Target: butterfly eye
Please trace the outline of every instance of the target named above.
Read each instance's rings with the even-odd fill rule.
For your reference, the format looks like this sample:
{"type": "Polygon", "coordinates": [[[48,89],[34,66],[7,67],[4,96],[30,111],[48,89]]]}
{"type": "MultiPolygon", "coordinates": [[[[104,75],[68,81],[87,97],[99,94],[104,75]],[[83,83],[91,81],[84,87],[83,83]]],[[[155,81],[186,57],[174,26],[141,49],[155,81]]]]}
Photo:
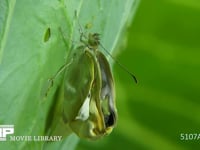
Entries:
{"type": "Polygon", "coordinates": [[[94,33],[94,34],[89,33],[88,38],[88,44],[89,48],[92,48],[93,50],[97,49],[98,45],[99,47],[100,41],[99,34],[98,33],[94,33]]]}

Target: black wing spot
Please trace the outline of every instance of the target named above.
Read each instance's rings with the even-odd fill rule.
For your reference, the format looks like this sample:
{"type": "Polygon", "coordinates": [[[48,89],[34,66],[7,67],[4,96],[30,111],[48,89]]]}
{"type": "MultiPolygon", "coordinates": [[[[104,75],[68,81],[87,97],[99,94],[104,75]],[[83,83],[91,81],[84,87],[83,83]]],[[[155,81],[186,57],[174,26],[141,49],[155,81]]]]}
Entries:
{"type": "Polygon", "coordinates": [[[106,127],[109,127],[114,125],[116,121],[116,117],[114,112],[111,111],[110,115],[105,116],[104,119],[106,127]]]}

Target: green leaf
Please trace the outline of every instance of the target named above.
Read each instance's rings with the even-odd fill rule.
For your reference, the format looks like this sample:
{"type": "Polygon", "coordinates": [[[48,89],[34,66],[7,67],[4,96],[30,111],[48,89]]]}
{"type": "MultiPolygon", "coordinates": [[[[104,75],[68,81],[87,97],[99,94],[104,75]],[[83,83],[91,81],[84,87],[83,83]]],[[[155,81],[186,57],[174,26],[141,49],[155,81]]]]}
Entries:
{"type": "MultiPolygon", "coordinates": [[[[91,28],[89,32],[97,32],[101,34],[101,42],[108,51],[112,52],[120,42],[119,39],[122,32],[125,28],[129,18],[134,12],[138,1],[134,0],[110,0],[109,2],[105,0],[67,0],[63,1],[47,0],[42,1],[38,0],[31,1],[23,0],[18,1],[10,0],[2,0],[0,3],[0,101],[0,125],[13,124],[15,131],[14,136],[25,136],[44,135],[48,116],[51,106],[56,100],[53,96],[57,88],[60,84],[60,78],[55,82],[54,86],[50,91],[47,99],[43,98],[45,84],[50,77],[66,62],[67,55],[71,49],[72,45],[78,45],[80,35],[78,31],[80,27],[77,24],[77,20],[74,15],[76,10],[80,23],[83,27],[87,24],[91,24],[91,28]]],[[[12,142],[7,141],[0,145],[0,149],[41,149],[45,142],[32,142],[28,141],[12,142]]],[[[76,136],[70,136],[60,143],[54,143],[52,147],[58,147],[70,150],[74,148],[78,140],[76,136]]]]}

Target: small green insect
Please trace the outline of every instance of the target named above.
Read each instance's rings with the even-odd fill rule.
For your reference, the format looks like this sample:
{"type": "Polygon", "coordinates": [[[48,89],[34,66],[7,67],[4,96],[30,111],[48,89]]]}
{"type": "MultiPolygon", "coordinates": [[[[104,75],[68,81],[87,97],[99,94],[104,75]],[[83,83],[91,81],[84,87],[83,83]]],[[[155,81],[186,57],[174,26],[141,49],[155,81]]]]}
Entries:
{"type": "MultiPolygon", "coordinates": [[[[55,117],[58,119],[54,120],[54,128],[51,133],[55,135],[68,135],[69,131],[76,133],[79,137],[89,139],[97,139],[109,134],[115,126],[117,121],[117,111],[115,103],[115,90],[114,81],[110,66],[104,54],[98,49],[100,44],[100,39],[98,33],[89,33],[87,36],[81,32],[80,40],[82,45],[76,48],[69,56],[70,62],[63,66],[59,71],[66,69],[63,82],[63,92],[60,96],[62,100],[59,102],[55,117]]],[[[50,81],[53,83],[54,76],[50,81]]],[[[135,76],[131,75],[136,81],[135,76]]]]}

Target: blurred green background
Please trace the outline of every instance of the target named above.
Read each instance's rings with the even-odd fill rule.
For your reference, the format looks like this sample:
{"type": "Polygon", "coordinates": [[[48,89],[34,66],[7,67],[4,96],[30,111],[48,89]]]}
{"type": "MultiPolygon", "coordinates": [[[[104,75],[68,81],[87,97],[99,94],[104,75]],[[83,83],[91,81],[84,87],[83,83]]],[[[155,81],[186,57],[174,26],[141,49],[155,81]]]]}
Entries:
{"type": "Polygon", "coordinates": [[[116,83],[116,98],[119,116],[118,124],[111,135],[99,141],[92,142],[84,140],[80,140],[77,150],[86,150],[90,149],[95,150],[109,149],[144,150],[148,149],[157,150],[194,150],[200,148],[200,140],[181,140],[181,133],[187,134],[192,133],[196,133],[200,134],[200,82],[200,4],[198,0],[185,1],[187,0],[142,0],[134,19],[128,31],[128,40],[126,49],[118,55],[117,59],[136,75],[139,81],[138,85],[134,84],[131,78],[120,68],[116,64],[114,67],[114,72],[116,83]]]}

